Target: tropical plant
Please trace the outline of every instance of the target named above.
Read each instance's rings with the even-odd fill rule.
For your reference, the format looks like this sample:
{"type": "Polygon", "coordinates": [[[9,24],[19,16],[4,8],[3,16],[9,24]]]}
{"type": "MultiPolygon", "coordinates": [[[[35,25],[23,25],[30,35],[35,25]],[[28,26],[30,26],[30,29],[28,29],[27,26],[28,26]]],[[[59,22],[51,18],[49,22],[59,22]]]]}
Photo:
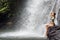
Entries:
{"type": "Polygon", "coordinates": [[[9,10],[9,4],[8,0],[0,0],[0,13],[3,13],[9,10]]]}

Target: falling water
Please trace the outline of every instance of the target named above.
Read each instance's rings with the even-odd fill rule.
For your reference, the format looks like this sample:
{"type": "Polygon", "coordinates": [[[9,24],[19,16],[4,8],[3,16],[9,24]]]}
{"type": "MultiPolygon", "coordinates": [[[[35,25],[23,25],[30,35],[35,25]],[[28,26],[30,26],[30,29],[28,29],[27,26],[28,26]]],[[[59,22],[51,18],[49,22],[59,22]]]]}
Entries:
{"type": "Polygon", "coordinates": [[[53,9],[55,4],[55,0],[27,0],[27,2],[23,5],[25,5],[24,8],[22,6],[23,10],[21,10],[23,11],[19,10],[18,13],[22,13],[21,14],[18,21],[17,22],[15,26],[17,26],[16,29],[18,31],[11,32],[7,32],[0,34],[0,37],[45,37],[45,32],[46,32],[45,28],[45,24],[48,22],[49,22],[50,19],[49,16],[50,18],[49,14],[53,9]]]}

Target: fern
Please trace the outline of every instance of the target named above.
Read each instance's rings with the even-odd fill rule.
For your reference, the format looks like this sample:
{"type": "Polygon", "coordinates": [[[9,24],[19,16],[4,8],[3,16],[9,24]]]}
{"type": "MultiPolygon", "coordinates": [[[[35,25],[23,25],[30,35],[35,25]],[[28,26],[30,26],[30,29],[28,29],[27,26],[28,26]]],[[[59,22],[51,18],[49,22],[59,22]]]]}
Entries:
{"type": "Polygon", "coordinates": [[[8,0],[0,0],[0,13],[5,13],[3,12],[9,11],[9,4],[8,0]]]}

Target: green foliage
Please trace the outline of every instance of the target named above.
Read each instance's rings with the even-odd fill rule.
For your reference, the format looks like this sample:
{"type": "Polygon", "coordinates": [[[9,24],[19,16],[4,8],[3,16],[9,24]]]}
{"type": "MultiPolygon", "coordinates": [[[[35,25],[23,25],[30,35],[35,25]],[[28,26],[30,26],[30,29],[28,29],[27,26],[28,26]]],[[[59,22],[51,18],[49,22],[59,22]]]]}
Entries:
{"type": "Polygon", "coordinates": [[[9,10],[9,4],[8,0],[0,0],[0,13],[3,13],[9,10]]]}

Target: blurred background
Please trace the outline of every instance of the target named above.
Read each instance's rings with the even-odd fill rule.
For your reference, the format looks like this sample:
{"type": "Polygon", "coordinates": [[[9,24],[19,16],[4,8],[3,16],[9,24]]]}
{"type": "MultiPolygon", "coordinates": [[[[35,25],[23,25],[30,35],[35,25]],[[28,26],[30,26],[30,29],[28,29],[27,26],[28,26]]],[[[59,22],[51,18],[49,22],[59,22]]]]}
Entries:
{"type": "MultiPolygon", "coordinates": [[[[43,40],[41,39],[45,40],[46,39],[45,32],[46,32],[45,25],[47,23],[50,21],[50,15],[49,17],[50,12],[54,9],[54,5],[55,6],[57,1],[55,0],[9,0],[7,1],[8,5],[7,3],[8,7],[9,8],[5,8],[9,10],[5,11],[1,11],[0,14],[0,38],[2,39],[6,39],[6,40],[10,39],[13,40],[13,39],[16,40],[18,39],[19,40],[19,39],[24,40],[24,38],[28,38],[26,40],[30,39],[30,40],[34,39],[33,40],[43,40]],[[35,39],[35,38],[36,38],[37,39],[35,39]],[[8,38],[8,39],[7,39],[7,38],[8,38]]],[[[5,6],[2,7],[4,8],[5,6]]],[[[4,4],[4,2],[2,3],[4,4]]]]}

